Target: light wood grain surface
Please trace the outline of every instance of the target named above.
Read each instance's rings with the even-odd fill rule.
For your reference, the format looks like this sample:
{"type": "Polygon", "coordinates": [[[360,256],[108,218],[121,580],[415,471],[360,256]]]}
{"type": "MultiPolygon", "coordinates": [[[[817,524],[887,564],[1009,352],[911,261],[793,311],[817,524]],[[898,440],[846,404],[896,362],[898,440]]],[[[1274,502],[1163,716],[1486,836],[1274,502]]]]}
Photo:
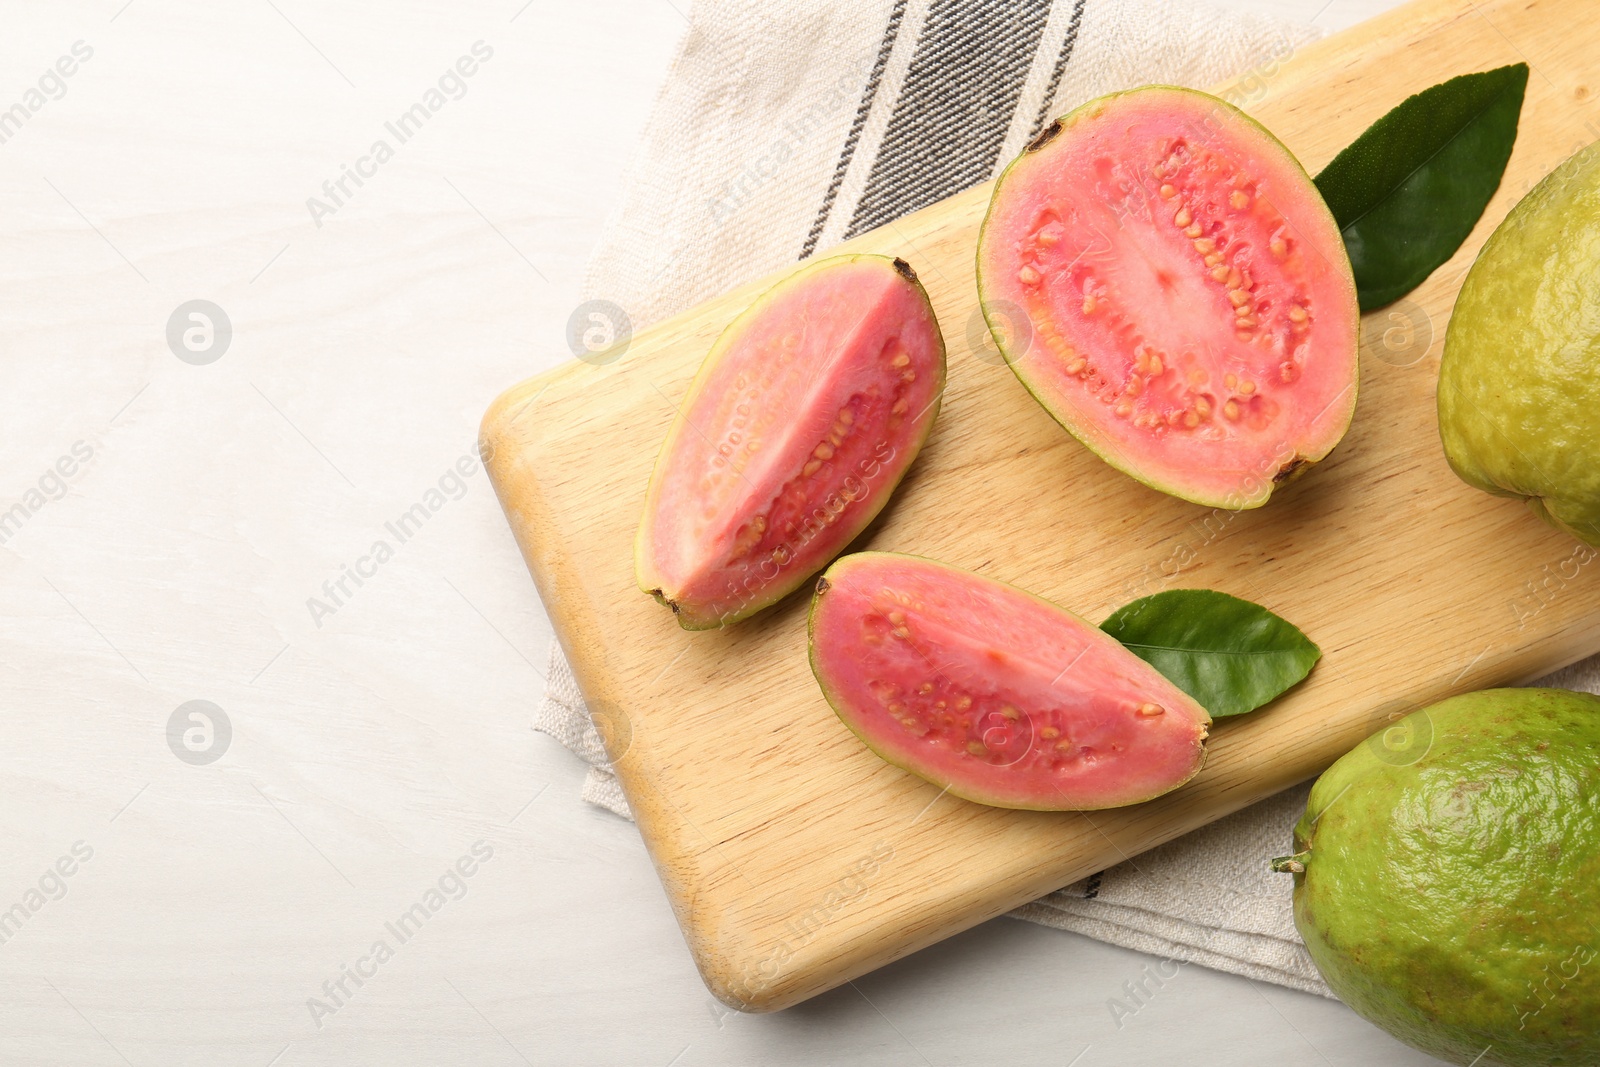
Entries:
{"type": "Polygon", "coordinates": [[[1500,191],[1464,248],[1401,306],[1366,322],[1360,400],[1352,431],[1331,458],[1257,512],[1212,512],[1153,493],[1105,466],[1053,425],[994,355],[976,326],[972,249],[989,191],[984,185],[844,246],[905,256],[924,278],[952,352],[945,407],[931,440],[891,506],[858,545],[921,553],[1014,582],[1097,619],[1132,597],[1170,587],[1214,587],[1263,603],[1301,626],[1326,653],[1310,681],[1262,713],[1217,725],[1206,770],[1188,787],[1148,805],[1090,815],[1005,812],[959,801],[873,757],[830,713],[806,667],[803,596],[728,632],[686,634],[633,584],[630,547],[651,462],[678,400],[719,329],[773,279],[764,279],[638,336],[622,360],[601,368],[579,363],[508,390],[485,417],[491,473],[555,627],[589,700],[609,718],[618,770],[688,943],[708,986],[726,1002],[751,1010],[781,1009],[1307,778],[1397,713],[1455,691],[1525,680],[1600,648],[1600,575],[1570,564],[1574,545],[1515,503],[1478,494],[1450,474],[1438,444],[1433,407],[1435,370],[1452,299],[1477,248],[1513,203],[1550,167],[1596,134],[1585,126],[1600,28],[1583,0],[1422,0],[1295,55],[1280,68],[1228,89],[1313,171],[1403,96],[1458,73],[1527,59],[1533,67],[1517,148],[1500,191]]]}

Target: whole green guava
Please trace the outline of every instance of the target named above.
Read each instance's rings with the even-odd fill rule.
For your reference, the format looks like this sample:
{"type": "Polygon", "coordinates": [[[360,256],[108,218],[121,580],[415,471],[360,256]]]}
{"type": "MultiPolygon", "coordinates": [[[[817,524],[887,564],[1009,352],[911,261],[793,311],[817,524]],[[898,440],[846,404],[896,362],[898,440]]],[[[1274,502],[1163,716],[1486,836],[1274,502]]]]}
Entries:
{"type": "Polygon", "coordinates": [[[1600,697],[1554,689],[1495,689],[1454,697],[1403,718],[1342,757],[1316,782],[1295,833],[1296,855],[1275,861],[1274,869],[1295,873],[1294,908],[1297,927],[1326,982],[1355,1011],[1401,1040],[1450,1063],[1523,1067],[1600,1064],[1600,697]]]}
{"type": "Polygon", "coordinates": [[[1508,215],[1488,240],[1466,278],[1452,313],[1442,358],[1437,399],[1440,431],[1449,465],[1468,483],[1493,494],[1521,497],[1548,522],[1591,544],[1600,545],[1600,142],[1574,155],[1544,178],[1508,215]]]}

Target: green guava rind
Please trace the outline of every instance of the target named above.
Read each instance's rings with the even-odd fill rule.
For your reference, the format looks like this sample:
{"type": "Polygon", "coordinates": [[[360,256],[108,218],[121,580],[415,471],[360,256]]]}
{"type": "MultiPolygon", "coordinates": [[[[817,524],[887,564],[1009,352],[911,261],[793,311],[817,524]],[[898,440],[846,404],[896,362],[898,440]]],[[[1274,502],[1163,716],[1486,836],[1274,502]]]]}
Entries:
{"type": "Polygon", "coordinates": [[[1454,697],[1405,717],[1345,755],[1317,781],[1294,835],[1304,872],[1295,875],[1294,910],[1297,927],[1323,977],[1338,996],[1365,1018],[1416,1048],[1452,1063],[1536,1067],[1600,1063],[1600,868],[1600,697],[1554,689],[1496,689],[1454,697]]]}
{"type": "MultiPolygon", "coordinates": [[[[1250,510],[1266,505],[1274,490],[1303,476],[1312,466],[1326,458],[1341,441],[1354,417],[1359,379],[1359,360],[1353,344],[1350,353],[1350,383],[1343,421],[1324,446],[1297,453],[1281,478],[1264,478],[1242,492],[1219,497],[1191,492],[1185,487],[1153,477],[1132,463],[1124,462],[1096,443],[1094,436],[1068,414],[1047,401],[1020,368],[1027,349],[1017,352],[1010,347],[1008,325],[995,314],[985,294],[983,254],[984,235],[994,214],[993,196],[979,231],[976,259],[976,279],[982,311],[997,349],[1027,391],[1058,424],[1103,461],[1150,488],[1193,503],[1229,510],[1250,510]]],[[[1192,88],[1154,84],[1107,94],[1086,102],[1055,121],[1063,132],[1085,118],[1098,114],[1111,99],[1135,93],[1168,92],[1201,98],[1214,106],[1216,115],[1225,115],[1259,132],[1269,145],[1279,151],[1287,174],[1298,174],[1305,184],[1307,210],[1316,210],[1335,236],[1340,228],[1312,178],[1294,154],[1269,129],[1226,101],[1192,88]]],[[[1345,264],[1349,283],[1349,313],[1353,337],[1358,336],[1360,315],[1355,284],[1342,243],[1335,240],[1332,255],[1345,264]]],[[[995,183],[995,197],[1002,191],[1008,173],[1029,159],[1031,152],[1026,150],[1004,168],[995,183]]]]}
{"type": "Polygon", "coordinates": [[[1575,154],[1547,176],[1508,214],[1486,243],[1469,272],[1454,307],[1442,355],[1437,402],[1441,438],[1449,464],[1466,482],[1492,494],[1524,498],[1545,521],[1592,545],[1600,545],[1600,363],[1600,146],[1599,142],[1575,154]]]}

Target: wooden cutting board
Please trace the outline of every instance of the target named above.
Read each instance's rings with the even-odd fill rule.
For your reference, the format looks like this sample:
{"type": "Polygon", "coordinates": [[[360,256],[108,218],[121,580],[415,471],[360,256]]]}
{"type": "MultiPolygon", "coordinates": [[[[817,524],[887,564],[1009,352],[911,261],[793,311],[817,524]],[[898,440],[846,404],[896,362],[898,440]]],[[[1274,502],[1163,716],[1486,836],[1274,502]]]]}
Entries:
{"type": "Polygon", "coordinates": [[[1095,619],[1136,596],[1176,587],[1214,587],[1264,604],[1302,627],[1325,652],[1308,682],[1260,713],[1217,723],[1206,769],[1188,786],[1146,805],[1094,814],[1009,812],[960,801],[874,757],[835,717],[807,667],[804,595],[726,632],[686,633],[633,583],[632,544],[651,465],[677,405],[714,338],[775,276],[763,279],[636,336],[623,359],[601,368],[580,361],[509,389],[487,412],[483,433],[498,494],[584,693],[601,716],[620,778],[703,978],[716,996],[745,1011],[783,1008],[1309,778],[1393,717],[1454,692],[1528,680],[1600,649],[1600,564],[1518,504],[1469,489],[1448,470],[1437,435],[1433,396],[1445,324],[1462,276],[1493,227],[1544,172],[1600,134],[1600,19],[1589,0],[1422,0],[1317,45],[1223,90],[1282,138],[1312,172],[1403,97],[1457,74],[1523,60],[1532,67],[1516,150],[1500,190],[1463,250],[1398,308],[1367,317],[1359,404],[1353,429],[1331,458],[1255,512],[1214,512],[1152,492],[1098,460],[1047,418],[975,328],[974,245],[990,186],[977,187],[842,247],[905,256],[924,279],[949,345],[949,389],[933,436],[893,501],[856,547],[917,552],[1016,583],[1095,619]]]}

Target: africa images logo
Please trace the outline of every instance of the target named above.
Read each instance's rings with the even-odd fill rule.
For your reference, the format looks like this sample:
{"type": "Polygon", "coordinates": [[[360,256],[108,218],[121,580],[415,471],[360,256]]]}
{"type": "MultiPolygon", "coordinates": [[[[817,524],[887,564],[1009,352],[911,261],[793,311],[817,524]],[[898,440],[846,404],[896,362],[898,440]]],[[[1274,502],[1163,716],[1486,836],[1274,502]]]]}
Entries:
{"type": "Polygon", "coordinates": [[[341,962],[337,975],[324,981],[320,993],[307,998],[306,1006],[317,1030],[325,1026],[325,1019],[338,1013],[368,981],[378,976],[381,968],[395,957],[397,950],[417,936],[428,922],[451,902],[464,898],[469,890],[469,882],[495,855],[493,843],[479,839],[424,890],[418,898],[392,920],[383,922],[383,932],[372,941],[367,952],[357,957],[352,965],[341,962]]]}
{"type": "Polygon", "coordinates": [[[470,55],[463,54],[422,95],[420,99],[393,119],[384,123],[384,130],[388,137],[380,137],[371,144],[367,153],[357,158],[353,164],[341,164],[341,174],[322,183],[321,195],[307,198],[306,205],[312,220],[319,229],[325,218],[337,213],[369,179],[376,177],[379,167],[395,158],[397,147],[405,144],[418,134],[425,125],[452,100],[461,100],[468,92],[467,80],[494,56],[494,49],[481,39],[471,44],[470,55]]]}

